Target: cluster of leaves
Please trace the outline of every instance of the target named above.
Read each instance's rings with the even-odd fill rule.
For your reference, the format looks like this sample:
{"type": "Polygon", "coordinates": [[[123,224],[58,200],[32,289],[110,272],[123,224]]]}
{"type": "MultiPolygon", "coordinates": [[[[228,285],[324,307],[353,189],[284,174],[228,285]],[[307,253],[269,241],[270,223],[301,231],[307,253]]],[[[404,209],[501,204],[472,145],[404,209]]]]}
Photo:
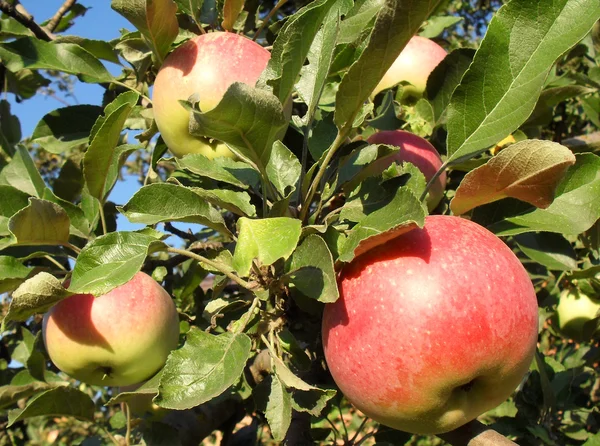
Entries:
{"type": "MultiPolygon", "coordinates": [[[[220,428],[231,438],[235,424],[247,414],[253,420],[233,435],[254,440],[267,425],[273,440],[292,442],[309,433],[314,441],[328,441],[429,444],[433,441],[379,427],[370,421],[352,425],[359,432],[352,438],[334,418],[359,417],[337,393],[324,363],[319,333],[322,306],[339,298],[335,273],[362,252],[425,222],[427,185],[423,175],[410,163],[381,169],[399,148],[363,142],[374,131],[403,128],[431,138],[444,156],[444,169],[451,170],[446,197],[434,212],[468,216],[506,239],[526,264],[538,292],[542,325],[538,359],[517,397],[484,416],[499,431],[523,444],[595,444],[598,440],[598,341],[577,345],[563,339],[552,316],[560,290],[573,286],[598,295],[600,266],[600,161],[597,142],[579,138],[562,142],[562,137],[598,130],[600,75],[592,26],[600,17],[600,8],[595,0],[512,0],[496,12],[479,43],[480,25],[498,5],[492,2],[484,15],[447,2],[410,0],[320,0],[279,10],[280,20],[261,33],[265,13],[257,2],[223,1],[113,0],[112,6],[136,27],[110,42],[61,35],[44,42],[8,15],[1,18],[0,60],[6,69],[6,90],[25,100],[47,82],[48,71],[76,75],[80,81],[105,85],[104,104],[62,107],[43,117],[29,139],[23,141],[17,116],[11,115],[8,101],[1,101],[0,155],[0,293],[10,293],[2,307],[3,324],[0,345],[0,408],[9,410],[1,421],[9,438],[30,440],[58,429],[65,442],[82,441],[81,432],[116,441],[130,429],[117,405],[149,394],[158,406],[172,411],[138,421],[133,435],[149,444],[163,439],[194,443],[220,428]],[[182,347],[172,353],[160,373],[134,391],[121,392],[74,383],[48,363],[40,333],[40,315],[57,302],[75,293],[103,294],[131,279],[140,269],[149,272],[173,295],[181,316],[182,347]],[[255,35],[261,43],[273,43],[271,60],[256,87],[234,83],[214,110],[203,112],[189,101],[191,132],[226,142],[239,159],[209,159],[199,154],[170,159],[154,124],[148,90],[165,57],[175,47],[209,26],[255,35]],[[445,36],[455,48],[430,76],[424,97],[414,104],[401,103],[402,85],[373,99],[370,94],[410,38],[417,33],[433,38],[445,36]],[[108,199],[128,156],[141,155],[138,173],[145,181],[127,203],[115,207],[108,199]],[[116,214],[147,227],[138,231],[116,231],[116,214]],[[59,170],[42,168],[40,153],[61,161],[59,170]],[[472,11],[463,33],[456,32],[457,13],[472,11]],[[111,75],[102,62],[126,63],[120,76],[111,75]],[[196,233],[175,228],[176,222],[202,225],[196,233]],[[283,104],[293,101],[292,121],[287,121],[283,104]],[[124,130],[137,130],[136,143],[128,143],[124,130]],[[65,422],[64,416],[95,422],[81,425],[65,422]],[[68,290],[60,282],[70,277],[68,290]]],[[[55,31],[63,33],[83,9],[77,7],[55,31]]]]}

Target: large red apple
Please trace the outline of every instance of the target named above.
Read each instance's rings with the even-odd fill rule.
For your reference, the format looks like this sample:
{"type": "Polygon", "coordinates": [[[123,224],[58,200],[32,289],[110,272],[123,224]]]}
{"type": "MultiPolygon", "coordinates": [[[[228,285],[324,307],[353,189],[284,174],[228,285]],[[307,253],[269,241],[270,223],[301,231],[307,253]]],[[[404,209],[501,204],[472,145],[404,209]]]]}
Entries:
{"type": "Polygon", "coordinates": [[[254,85],[265,68],[270,58],[270,54],[265,48],[245,37],[234,33],[214,32],[193,38],[172,52],[165,60],[156,78],[153,89],[153,106],[156,123],[167,146],[175,156],[180,157],[190,153],[199,153],[210,158],[222,156],[233,156],[225,144],[205,138],[193,136],[189,133],[189,112],[184,109],[178,101],[187,100],[193,93],[198,95],[200,109],[205,112],[216,106],[232,83],[237,82],[254,85]]]}
{"type": "Polygon", "coordinates": [[[124,386],[141,382],[153,376],[164,364],[170,351],[177,347],[179,335],[179,322],[177,310],[171,297],[159,284],[146,274],[139,272],[128,282],[99,297],[88,294],[73,295],[52,307],[43,319],[43,338],[51,360],[62,371],[74,378],[92,385],[115,386],[124,386]]]}
{"type": "Polygon", "coordinates": [[[409,42],[378,84],[372,94],[373,96],[385,89],[388,89],[401,82],[408,82],[410,85],[403,86],[403,97],[420,97],[425,90],[428,77],[434,69],[447,55],[446,51],[436,43],[427,38],[419,36],[413,36],[409,42]]]}
{"type": "Polygon", "coordinates": [[[506,400],[520,383],[532,360],[537,343],[538,317],[536,294],[526,271],[511,250],[497,237],[476,223],[453,216],[428,216],[423,229],[415,229],[358,257],[343,270],[339,281],[341,296],[336,303],[326,305],[322,322],[324,350],[328,366],[335,381],[346,397],[359,409],[380,423],[408,432],[426,434],[444,433],[457,428],[506,400]]]}
{"type": "MultiPolygon", "coordinates": [[[[408,162],[415,165],[424,175],[428,183],[440,168],[443,163],[438,152],[427,140],[409,132],[400,130],[394,131],[383,131],[375,133],[368,138],[369,144],[385,144],[400,147],[401,150],[393,158],[390,162],[408,162]]],[[[436,180],[431,187],[427,199],[428,210],[432,210],[438,205],[444,194],[446,183],[446,174],[444,171],[436,180]]]]}

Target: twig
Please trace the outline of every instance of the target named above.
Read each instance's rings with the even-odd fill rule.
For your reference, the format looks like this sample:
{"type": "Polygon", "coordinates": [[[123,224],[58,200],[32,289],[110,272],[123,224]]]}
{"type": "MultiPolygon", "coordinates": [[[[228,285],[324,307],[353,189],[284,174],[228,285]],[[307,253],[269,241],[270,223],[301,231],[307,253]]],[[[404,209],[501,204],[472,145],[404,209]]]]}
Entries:
{"type": "Polygon", "coordinates": [[[443,434],[436,435],[453,446],[516,446],[517,444],[485,425],[475,420],[464,425],[453,431],[443,434]]]}
{"type": "Polygon", "coordinates": [[[173,226],[170,222],[166,222],[164,225],[165,230],[183,239],[188,241],[193,242],[197,241],[197,239],[191,231],[186,232],[179,229],[173,226]]]}
{"type": "Polygon", "coordinates": [[[256,41],[259,36],[270,20],[275,14],[288,0],[279,0],[277,3],[265,18],[263,22],[258,30],[255,34],[252,41],[256,41]]]}
{"type": "Polygon", "coordinates": [[[77,0],[66,0],[60,7],[54,15],[49,21],[45,27],[48,32],[52,33],[56,28],[65,14],[70,10],[77,0]]]}
{"type": "Polygon", "coordinates": [[[6,14],[13,18],[26,27],[39,39],[46,41],[51,41],[55,39],[54,35],[38,25],[34,20],[34,17],[25,10],[22,5],[18,4],[12,5],[2,0],[0,0],[0,10],[6,14]]]}

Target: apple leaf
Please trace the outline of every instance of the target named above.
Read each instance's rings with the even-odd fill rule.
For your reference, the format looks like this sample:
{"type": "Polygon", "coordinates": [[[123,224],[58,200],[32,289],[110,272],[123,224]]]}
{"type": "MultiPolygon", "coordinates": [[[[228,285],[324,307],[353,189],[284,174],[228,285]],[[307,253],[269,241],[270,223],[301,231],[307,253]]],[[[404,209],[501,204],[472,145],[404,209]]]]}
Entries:
{"type": "Polygon", "coordinates": [[[514,237],[521,251],[529,258],[551,270],[566,271],[572,271],[578,269],[577,264],[577,256],[571,244],[561,235],[552,233],[543,232],[541,233],[527,233],[518,235],[514,237]]]}
{"type": "Polygon", "coordinates": [[[158,394],[158,390],[160,379],[162,375],[162,372],[159,372],[140,386],[132,390],[121,391],[116,395],[111,398],[104,406],[108,406],[125,402],[137,395],[154,395],[158,394]]]}
{"type": "Polygon", "coordinates": [[[0,236],[4,236],[9,235],[8,224],[10,218],[16,213],[27,206],[29,203],[29,195],[11,186],[4,185],[0,185],[0,236]]]}
{"type": "Polygon", "coordinates": [[[233,185],[243,189],[256,188],[260,181],[259,174],[247,164],[243,162],[234,161],[228,158],[222,158],[210,159],[200,154],[189,154],[179,159],[178,158],[177,163],[180,168],[185,169],[200,176],[210,178],[217,181],[233,185]]]}
{"type": "Polygon", "coordinates": [[[39,121],[32,134],[32,142],[40,144],[46,151],[57,154],[64,152],[79,145],[87,143],[92,128],[97,119],[102,113],[102,107],[91,105],[76,105],[57,109],[47,114],[39,121]]]}
{"type": "Polygon", "coordinates": [[[351,125],[363,105],[412,36],[418,31],[422,23],[437,6],[440,0],[385,0],[376,19],[374,27],[366,47],[350,68],[340,83],[336,98],[335,122],[339,129],[351,125]]]}
{"type": "Polygon", "coordinates": [[[273,143],[286,127],[288,123],[279,100],[270,92],[251,87],[238,81],[230,86],[217,106],[207,112],[203,112],[197,109],[197,104],[190,108],[189,102],[181,101],[183,105],[192,111],[189,128],[192,135],[208,137],[224,142],[236,153],[260,166],[264,166],[268,160],[273,143]]]}
{"type": "Polygon", "coordinates": [[[276,141],[273,146],[270,157],[266,166],[266,172],[269,179],[276,188],[283,198],[295,189],[301,175],[301,164],[297,157],[280,141],[276,141]]]}
{"type": "Polygon", "coordinates": [[[154,236],[139,232],[128,232],[123,231],[110,233],[95,239],[84,247],[78,257],[72,275],[69,290],[75,293],[88,293],[98,296],[105,294],[114,288],[128,282],[141,268],[146,257],[155,244],[160,244],[159,240],[154,236]]]}
{"type": "Polygon", "coordinates": [[[0,293],[6,293],[12,291],[22,283],[29,275],[33,269],[25,266],[15,258],[10,256],[0,256],[0,293]]]}
{"type": "Polygon", "coordinates": [[[27,384],[17,385],[15,384],[0,386],[0,410],[3,410],[15,404],[20,400],[40,392],[54,388],[56,385],[40,381],[33,381],[27,384]]]}
{"type": "Polygon", "coordinates": [[[82,170],[80,163],[69,158],[62,164],[58,177],[53,181],[52,188],[57,197],[70,202],[76,202],[81,197],[84,182],[82,170]]]}
{"type": "Polygon", "coordinates": [[[287,102],[293,90],[294,86],[304,64],[312,43],[329,11],[337,0],[315,0],[297,11],[294,15],[289,17],[278,34],[273,46],[270,59],[267,66],[257,84],[262,86],[268,85],[269,89],[279,100],[283,105],[287,102]]]}
{"type": "Polygon", "coordinates": [[[245,1],[243,0],[224,0],[223,8],[222,12],[223,16],[222,26],[225,30],[230,32],[232,31],[236,21],[243,9],[245,1]]]}
{"type": "Polygon", "coordinates": [[[265,414],[274,440],[279,442],[283,441],[291,423],[292,415],[292,402],[290,394],[276,375],[271,375],[271,384],[269,396],[266,407],[265,414]]]}
{"type": "Polygon", "coordinates": [[[337,45],[346,44],[350,44],[361,38],[366,28],[372,23],[384,4],[384,0],[368,0],[361,2],[357,2],[353,5],[352,9],[345,14],[340,26],[339,36],[337,40],[337,45]]]}
{"type": "Polygon", "coordinates": [[[177,37],[179,32],[179,28],[176,16],[177,6],[173,0],[112,0],[111,7],[132,23],[142,34],[159,61],[162,62],[168,53],[171,45],[177,37]]]}
{"type": "Polygon", "coordinates": [[[499,235],[513,235],[528,232],[542,231],[559,233],[567,235],[577,235],[589,229],[600,217],[600,157],[589,153],[576,156],[576,163],[569,168],[562,182],[558,186],[555,199],[547,209],[530,209],[497,222],[487,228],[499,235]]]}
{"type": "Polygon", "coordinates": [[[71,43],[79,45],[81,47],[97,58],[112,62],[120,65],[121,63],[113,46],[110,42],[102,40],[90,39],[75,35],[62,35],[56,36],[55,43],[71,43]]]}
{"type": "Polygon", "coordinates": [[[3,321],[3,326],[10,321],[26,321],[31,315],[44,313],[50,309],[56,303],[74,294],[63,287],[60,281],[48,273],[44,272],[40,272],[23,283],[13,292],[8,311],[3,321]]]}
{"type": "Polygon", "coordinates": [[[105,116],[99,118],[93,128],[90,137],[90,144],[85,154],[83,162],[84,169],[83,171],[87,187],[91,195],[103,202],[110,191],[116,178],[116,168],[122,155],[133,148],[127,145],[117,147],[125,121],[131,112],[139,97],[136,92],[126,92],[117,97],[114,101],[105,108],[105,116]],[[117,103],[118,107],[114,109],[117,103]]]}
{"type": "Polygon", "coordinates": [[[191,190],[200,197],[210,203],[223,209],[226,209],[240,216],[252,217],[256,217],[256,209],[251,203],[251,198],[248,193],[241,191],[236,191],[222,187],[211,189],[194,187],[189,189],[191,190]]]}
{"type": "Polygon", "coordinates": [[[170,354],[164,367],[159,386],[159,394],[154,400],[159,406],[172,409],[181,410],[192,408],[208,401],[221,394],[237,381],[242,373],[250,354],[251,348],[251,339],[243,333],[234,334],[229,331],[216,336],[205,332],[193,326],[188,333],[184,346],[170,354]]]}
{"type": "Polygon", "coordinates": [[[17,116],[13,115],[10,110],[11,106],[9,102],[3,99],[4,100],[0,100],[0,112],[3,120],[0,123],[0,148],[10,157],[14,156],[15,148],[14,146],[19,143],[22,137],[20,121],[17,116]]]}
{"type": "Polygon", "coordinates": [[[462,214],[478,206],[508,197],[512,197],[529,203],[539,208],[547,208],[552,202],[556,188],[568,168],[575,163],[575,157],[571,151],[560,144],[548,141],[534,140],[526,140],[514,144],[502,150],[485,164],[473,170],[466,175],[457,189],[454,197],[450,204],[452,212],[456,215],[462,214]]]}
{"type": "Polygon", "coordinates": [[[553,117],[553,110],[555,106],[562,102],[572,98],[592,93],[596,90],[587,87],[576,85],[568,85],[566,86],[554,87],[543,90],[536,105],[534,110],[527,120],[525,125],[529,126],[542,125],[544,126],[549,124],[553,117]]]}
{"type": "Polygon", "coordinates": [[[447,142],[448,162],[468,159],[512,133],[524,122],[533,111],[547,76],[555,60],[582,39],[589,31],[600,16],[600,4],[595,0],[541,0],[534,2],[527,0],[513,0],[500,8],[491,20],[486,34],[471,64],[454,93],[448,108],[448,133],[447,142]]]}
{"type": "Polygon", "coordinates": [[[9,185],[29,195],[38,197],[42,196],[46,187],[44,181],[26,148],[22,146],[17,146],[16,152],[9,164],[0,171],[0,184],[9,185]]]}
{"type": "Polygon", "coordinates": [[[178,221],[192,223],[196,223],[207,226],[231,238],[232,236],[226,226],[221,213],[204,200],[200,200],[198,195],[192,190],[183,186],[167,183],[155,183],[140,188],[124,206],[118,208],[128,219],[132,223],[140,223],[151,225],[161,222],[172,221],[178,221]]]}
{"type": "Polygon", "coordinates": [[[88,237],[91,230],[91,227],[82,209],[68,201],[62,199],[56,196],[50,189],[46,188],[42,197],[44,199],[60,206],[65,212],[68,215],[70,223],[70,233],[79,237],[86,238],[88,237]]]}
{"type": "Polygon", "coordinates": [[[435,16],[437,17],[432,17],[428,20],[423,28],[419,33],[420,36],[425,37],[431,39],[435,38],[439,36],[447,29],[451,28],[460,22],[463,21],[463,17],[449,16],[435,16]]]}
{"type": "Polygon", "coordinates": [[[281,258],[286,259],[292,254],[298,243],[301,232],[301,221],[296,219],[283,217],[252,220],[242,217],[237,221],[238,238],[233,258],[233,266],[240,275],[245,277],[249,274],[253,260],[257,258],[262,265],[270,265],[281,258]]]}
{"type": "Polygon", "coordinates": [[[69,236],[70,220],[67,214],[63,208],[49,201],[30,197],[28,206],[22,209],[11,217],[8,224],[8,228],[13,236],[16,243],[22,245],[63,245],[69,242],[69,236]]]}
{"type": "Polygon", "coordinates": [[[371,144],[359,148],[355,150],[349,155],[341,159],[337,181],[337,188],[342,187],[346,193],[350,193],[363,181],[367,178],[372,176],[381,175],[383,170],[393,162],[393,157],[398,154],[400,147],[381,144],[371,144]]]}
{"type": "Polygon", "coordinates": [[[19,421],[32,417],[43,416],[71,416],[90,421],[94,421],[95,404],[87,394],[72,387],[64,386],[60,386],[40,393],[31,398],[23,409],[16,409],[8,411],[8,427],[19,421]]]}
{"type": "Polygon", "coordinates": [[[289,264],[286,268],[290,283],[293,285],[292,292],[296,291],[306,296],[325,303],[333,303],[339,298],[339,292],[337,287],[336,276],[332,255],[323,239],[316,235],[309,235],[302,242],[293,253],[290,259],[289,264]]]}
{"type": "Polygon", "coordinates": [[[87,51],[78,45],[70,43],[56,43],[46,42],[33,37],[23,37],[13,41],[0,44],[0,58],[9,71],[14,72],[27,68],[32,69],[42,69],[59,71],[79,76],[82,81],[93,83],[111,82],[113,78],[100,61],[87,51]]]}

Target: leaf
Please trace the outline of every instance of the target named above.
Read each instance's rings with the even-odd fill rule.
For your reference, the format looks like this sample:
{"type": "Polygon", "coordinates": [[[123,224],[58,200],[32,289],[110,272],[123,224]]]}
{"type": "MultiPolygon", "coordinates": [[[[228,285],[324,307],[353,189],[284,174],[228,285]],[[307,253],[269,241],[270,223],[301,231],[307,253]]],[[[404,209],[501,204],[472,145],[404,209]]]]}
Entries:
{"type": "Polygon", "coordinates": [[[501,151],[484,165],[473,170],[466,175],[457,189],[454,197],[450,204],[452,212],[456,215],[462,214],[478,206],[508,197],[516,198],[529,203],[539,208],[547,208],[553,201],[556,188],[568,168],[575,163],[575,157],[571,151],[560,144],[548,141],[534,140],[526,140],[511,145],[501,151]]]}
{"type": "Polygon", "coordinates": [[[29,204],[29,195],[11,186],[4,185],[0,185],[0,236],[10,235],[8,228],[8,224],[11,217],[29,204]]]}
{"type": "Polygon", "coordinates": [[[314,39],[330,9],[334,4],[336,0],[315,0],[297,11],[294,15],[289,17],[278,34],[273,46],[270,59],[267,66],[258,82],[259,86],[269,85],[271,91],[283,105],[287,102],[292,92],[298,76],[304,64],[314,39]]]}
{"type": "Polygon", "coordinates": [[[7,36],[33,36],[33,33],[26,27],[13,18],[11,17],[8,17],[0,19],[0,35],[7,36]]]}
{"type": "Polygon", "coordinates": [[[129,201],[126,205],[118,208],[121,213],[132,223],[140,223],[151,225],[161,222],[176,221],[201,224],[209,227],[229,237],[233,236],[227,228],[221,214],[207,202],[200,199],[194,191],[186,187],[167,183],[157,183],[140,188],[129,201]]]}
{"type": "Polygon", "coordinates": [[[554,107],[560,103],[569,99],[594,92],[594,90],[589,88],[577,85],[568,85],[565,86],[550,88],[543,90],[536,105],[534,110],[527,120],[526,122],[526,126],[545,125],[549,124],[553,117],[552,114],[554,107]]]}
{"type": "Polygon", "coordinates": [[[577,256],[572,246],[565,238],[560,235],[551,233],[527,233],[515,236],[515,240],[523,253],[529,258],[551,270],[566,271],[572,271],[577,269],[577,256]]]}
{"type": "Polygon", "coordinates": [[[227,31],[233,31],[233,28],[238,17],[243,10],[245,1],[243,0],[224,0],[223,9],[223,16],[222,27],[227,31]]]}
{"type": "Polygon", "coordinates": [[[286,275],[290,277],[290,281],[299,292],[306,296],[325,303],[333,303],[339,298],[339,292],[337,286],[335,269],[332,255],[323,239],[316,235],[309,235],[302,242],[294,252],[290,260],[286,275]],[[308,270],[304,267],[313,267],[308,270]]]}
{"type": "Polygon", "coordinates": [[[420,36],[425,37],[431,39],[435,38],[441,35],[446,29],[451,28],[460,22],[463,21],[463,17],[449,16],[436,16],[429,19],[419,34],[420,36]]]}
{"type": "Polygon", "coordinates": [[[577,235],[589,229],[600,217],[600,158],[593,154],[582,154],[576,156],[576,163],[567,172],[563,180],[559,185],[553,202],[547,209],[536,209],[524,212],[516,216],[508,217],[501,221],[490,226],[489,229],[499,235],[513,235],[528,232],[541,231],[554,232],[569,235],[577,235]]]}
{"type": "Polygon", "coordinates": [[[440,0],[433,0],[424,1],[416,0],[385,0],[376,19],[374,27],[366,47],[359,57],[350,68],[340,83],[336,98],[335,122],[339,129],[350,125],[363,105],[412,36],[417,32],[421,24],[433,10],[440,0]]]}
{"type": "Polygon", "coordinates": [[[365,0],[367,1],[357,2],[353,5],[353,9],[346,14],[340,26],[339,36],[337,40],[337,44],[349,44],[354,42],[361,37],[366,27],[371,24],[384,4],[383,0],[365,0]]]}
{"type": "Polygon", "coordinates": [[[7,256],[0,256],[0,293],[5,293],[13,290],[23,282],[31,272],[34,269],[24,266],[23,264],[13,257],[7,256]]]}
{"type": "Polygon", "coordinates": [[[116,395],[111,398],[105,405],[106,406],[117,404],[128,401],[138,395],[154,395],[158,394],[158,388],[162,372],[159,372],[147,381],[140,386],[130,391],[121,391],[116,395]]]}
{"type": "Polygon", "coordinates": [[[26,281],[15,290],[12,295],[8,311],[2,323],[3,328],[8,321],[25,321],[32,315],[45,313],[55,304],[73,294],[62,286],[61,282],[53,276],[45,272],[40,272],[26,281]]]}
{"type": "Polygon", "coordinates": [[[87,394],[71,387],[61,386],[46,391],[36,395],[28,401],[25,408],[10,410],[8,414],[8,427],[21,420],[33,417],[42,416],[71,416],[90,421],[94,421],[95,404],[87,394]]]}
{"type": "Polygon", "coordinates": [[[236,191],[224,188],[207,189],[194,187],[190,189],[200,197],[209,203],[227,210],[241,216],[252,217],[256,217],[256,209],[251,203],[251,198],[248,193],[241,191],[236,191]]]}
{"type": "Polygon", "coordinates": [[[177,6],[172,0],[112,0],[111,7],[122,15],[134,25],[142,34],[151,47],[158,60],[162,63],[169,51],[171,45],[178,36],[179,28],[176,16],[177,6]]]}
{"type": "Polygon", "coordinates": [[[90,39],[74,35],[62,35],[56,37],[55,42],[60,43],[71,43],[76,44],[84,49],[97,58],[112,62],[119,65],[121,64],[116,52],[111,43],[103,40],[90,39]]]}
{"type": "Polygon", "coordinates": [[[233,266],[240,275],[247,277],[250,271],[253,259],[257,258],[262,265],[270,265],[281,258],[287,259],[295,249],[300,237],[301,229],[301,221],[296,219],[283,217],[254,220],[243,217],[237,221],[238,238],[233,258],[233,266]]]}
{"type": "Polygon", "coordinates": [[[14,73],[10,71],[5,73],[7,84],[7,91],[14,93],[19,99],[27,99],[31,98],[35,95],[39,88],[50,85],[50,80],[46,79],[37,71],[33,71],[28,69],[24,69],[14,73]]]}
{"type": "Polygon", "coordinates": [[[13,384],[9,385],[0,386],[0,410],[3,410],[15,404],[20,400],[28,397],[36,393],[53,388],[56,385],[38,381],[34,381],[29,383],[20,385],[13,384]]]}
{"type": "Polygon", "coordinates": [[[2,120],[0,123],[0,147],[5,153],[11,157],[15,154],[15,146],[21,139],[22,135],[20,121],[16,116],[11,114],[9,101],[4,100],[0,100],[0,115],[2,116],[2,120]]]}
{"type": "Polygon", "coordinates": [[[527,0],[514,0],[501,7],[491,20],[488,30],[474,58],[473,62],[455,91],[448,107],[448,135],[447,140],[448,162],[469,158],[506,137],[519,127],[533,111],[547,76],[555,60],[583,38],[600,16],[600,4],[594,0],[541,0],[534,2],[527,0]]]}
{"type": "Polygon", "coordinates": [[[266,166],[266,172],[269,179],[283,197],[287,196],[291,191],[295,190],[300,177],[302,167],[297,157],[280,141],[276,141],[273,146],[271,155],[266,166]]]}
{"type": "Polygon", "coordinates": [[[142,233],[121,231],[110,233],[95,239],[84,247],[78,257],[72,275],[69,290],[75,293],[89,293],[97,296],[104,295],[114,288],[126,283],[140,270],[147,255],[153,244],[160,244],[156,237],[142,233]]]}
{"type": "Polygon", "coordinates": [[[8,166],[4,167],[0,173],[0,184],[9,185],[29,195],[40,197],[43,195],[46,186],[29,153],[23,146],[18,146],[15,154],[8,166]]]}
{"type": "Polygon", "coordinates": [[[205,332],[193,326],[188,333],[184,346],[170,354],[164,367],[159,387],[159,395],[153,400],[161,407],[179,410],[188,409],[199,405],[211,400],[224,392],[237,381],[242,373],[250,354],[251,346],[251,339],[243,333],[234,334],[229,331],[216,336],[205,332]]]}
{"type": "Polygon", "coordinates": [[[274,440],[279,442],[283,441],[291,423],[292,413],[292,407],[291,396],[276,375],[272,375],[270,392],[265,412],[266,417],[274,440]]]}
{"type": "Polygon", "coordinates": [[[64,152],[79,145],[87,143],[91,131],[97,118],[102,114],[102,108],[94,105],[76,105],[58,109],[46,114],[39,122],[33,132],[32,137],[32,142],[38,143],[47,151],[57,154],[64,152]]]}
{"type": "Polygon", "coordinates": [[[50,189],[46,189],[42,197],[44,199],[60,206],[65,212],[69,218],[70,226],[70,234],[83,238],[87,238],[91,231],[91,226],[82,209],[68,201],[62,199],[56,196],[50,189]]]}
{"type": "Polygon", "coordinates": [[[33,198],[29,198],[29,205],[21,210],[11,217],[8,224],[8,228],[14,237],[17,243],[21,245],[62,245],[69,242],[69,236],[70,220],[66,212],[59,206],[49,201],[33,198]]]}
{"type": "Polygon", "coordinates": [[[176,160],[180,168],[188,170],[198,175],[236,186],[243,189],[254,188],[260,183],[260,178],[257,172],[247,164],[243,162],[234,161],[228,158],[222,158],[210,159],[200,154],[190,154],[176,160]]]}
{"type": "Polygon", "coordinates": [[[25,68],[55,70],[79,76],[82,81],[93,83],[111,82],[113,78],[100,61],[86,50],[75,44],[69,43],[52,43],[43,41],[33,37],[24,37],[14,41],[0,44],[0,58],[9,71],[16,72],[25,68]]]}
{"type": "Polygon", "coordinates": [[[117,147],[125,121],[139,98],[138,94],[134,92],[127,92],[120,95],[105,108],[105,117],[100,117],[94,127],[90,136],[90,145],[85,154],[83,162],[84,169],[83,171],[87,187],[91,195],[103,203],[111,187],[115,177],[114,170],[122,153],[117,147]]]}

